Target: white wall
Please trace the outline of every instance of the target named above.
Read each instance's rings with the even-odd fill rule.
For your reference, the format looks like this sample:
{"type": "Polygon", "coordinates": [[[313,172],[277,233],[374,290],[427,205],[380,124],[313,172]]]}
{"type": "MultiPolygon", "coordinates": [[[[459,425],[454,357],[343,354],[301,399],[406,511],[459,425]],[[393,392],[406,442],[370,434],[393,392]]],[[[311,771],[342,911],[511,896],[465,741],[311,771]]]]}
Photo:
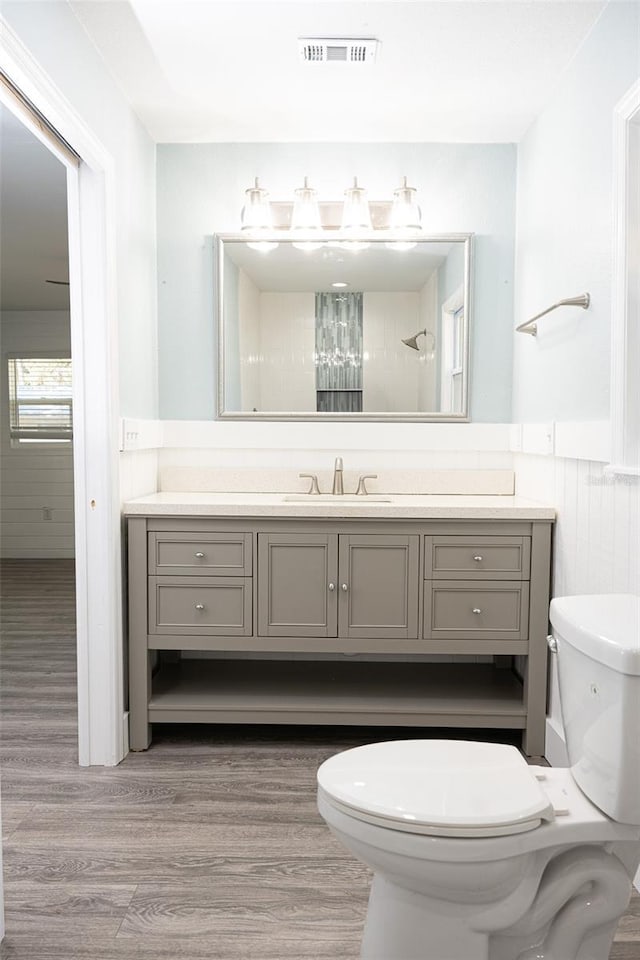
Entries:
{"type": "Polygon", "coordinates": [[[259,312],[260,306],[259,291],[246,272],[240,268],[238,272],[238,312],[240,367],[240,390],[241,406],[243,410],[263,409],[260,393],[260,335],[259,312]]]}
{"type": "Polygon", "coordinates": [[[57,558],[74,557],[73,465],[72,446],[55,444],[11,446],[9,429],[7,358],[9,354],[37,355],[39,351],[50,351],[62,357],[70,355],[70,327],[68,311],[11,311],[0,314],[1,369],[0,374],[0,556],[17,558],[57,558]],[[43,508],[48,509],[51,520],[44,520],[43,508]]]}
{"type": "MultiPolygon", "coordinates": [[[[612,184],[613,108],[640,73],[640,5],[612,2],[607,8],[560,81],[552,101],[531,128],[519,148],[515,286],[516,320],[520,322],[559,299],[588,291],[594,300],[591,309],[558,311],[540,322],[538,339],[517,335],[514,354],[514,419],[528,421],[583,421],[608,419],[612,286],[613,209],[612,184]]],[[[585,460],[517,455],[517,493],[554,504],[558,510],[553,563],[553,595],[605,592],[640,591],[640,486],[637,479],[607,476],[602,462],[589,461],[589,432],[581,438],[585,460]]],[[[561,734],[556,679],[551,688],[552,727],[561,734]]]]}
{"type": "Polygon", "coordinates": [[[415,334],[420,327],[420,295],[415,292],[365,292],[363,302],[364,321],[363,326],[363,408],[365,412],[386,411],[392,412],[415,411],[422,409],[419,405],[420,381],[426,377],[424,352],[418,353],[403,344],[402,340],[415,334]]]}
{"type": "Polygon", "coordinates": [[[438,274],[434,273],[420,290],[420,314],[419,329],[426,329],[428,333],[424,341],[420,341],[422,348],[420,356],[421,360],[422,370],[419,382],[418,410],[436,410],[438,406],[437,391],[437,367],[442,350],[442,345],[438,343],[439,318],[438,313],[438,274]],[[429,354],[431,345],[435,346],[435,356],[431,359],[429,354]],[[435,340],[434,344],[428,334],[432,333],[435,340]]]}
{"type": "MultiPolygon", "coordinates": [[[[603,462],[519,454],[515,456],[516,493],[527,498],[553,504],[558,511],[554,537],[552,584],[552,596],[606,593],[638,593],[640,589],[640,485],[635,477],[609,475],[603,462]]],[[[549,747],[547,758],[555,762],[563,759],[560,745],[555,738],[563,739],[562,723],[554,659],[550,694],[549,715],[552,728],[550,733],[554,740],[549,747]]]]}
{"type": "Polygon", "coordinates": [[[277,411],[315,411],[316,405],[314,352],[315,348],[315,301],[313,293],[287,293],[262,291],[259,295],[260,402],[262,410],[277,411]]]}
{"type": "MultiPolygon", "coordinates": [[[[158,223],[160,414],[163,419],[204,420],[212,417],[215,395],[214,288],[212,234],[237,231],[245,190],[257,174],[274,199],[289,199],[306,174],[323,198],[339,198],[356,171],[372,200],[387,199],[405,174],[420,192],[425,232],[475,232],[474,296],[476,333],[472,345],[471,402],[473,420],[499,423],[509,419],[510,402],[513,254],[515,198],[515,145],[411,144],[240,143],[236,144],[166,144],[158,146],[158,223]]],[[[275,439],[286,435],[286,424],[272,424],[275,439]]],[[[361,427],[353,423],[351,432],[355,439],[361,427]]],[[[247,424],[237,423],[237,432],[244,433],[247,424]]],[[[419,443],[418,426],[412,445],[419,443]]]]}
{"type": "Polygon", "coordinates": [[[517,228],[515,286],[515,318],[518,324],[563,298],[589,292],[593,303],[587,312],[579,308],[562,308],[540,321],[538,338],[518,334],[514,346],[513,412],[515,421],[578,420],[606,419],[609,415],[609,376],[613,225],[613,108],[638,76],[640,63],[639,28],[640,6],[634,3],[610,3],[562,77],[550,103],[534,123],[518,148],[517,228]]]}
{"type": "Polygon", "coordinates": [[[122,416],[156,417],[158,408],[156,310],[156,248],[155,145],[121,93],[68,3],[59,0],[20,2],[2,2],[2,16],[114,159],[117,202],[116,234],[117,250],[117,302],[119,322],[119,344],[113,344],[119,359],[120,394],[119,405],[122,416]]]}

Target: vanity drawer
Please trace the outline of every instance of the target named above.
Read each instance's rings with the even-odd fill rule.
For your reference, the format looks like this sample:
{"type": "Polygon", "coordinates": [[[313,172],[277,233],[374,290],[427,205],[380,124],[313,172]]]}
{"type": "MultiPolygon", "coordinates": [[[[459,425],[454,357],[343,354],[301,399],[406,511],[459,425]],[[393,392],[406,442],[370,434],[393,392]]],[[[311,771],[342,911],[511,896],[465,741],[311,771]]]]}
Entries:
{"type": "Polygon", "coordinates": [[[429,536],[425,536],[425,554],[424,573],[425,579],[466,579],[527,580],[530,575],[530,537],[452,536],[429,536]]]}
{"type": "Polygon", "coordinates": [[[149,634],[228,635],[250,636],[252,632],[252,579],[236,577],[149,577],[149,634]]]}
{"type": "Polygon", "coordinates": [[[210,533],[152,532],[149,536],[148,545],[149,575],[228,576],[244,577],[252,575],[252,535],[246,532],[210,533]]]}
{"type": "Polygon", "coordinates": [[[469,639],[485,637],[493,639],[516,640],[528,639],[529,584],[525,582],[507,581],[497,581],[481,583],[459,580],[425,581],[424,606],[424,638],[429,639],[469,639]]]}

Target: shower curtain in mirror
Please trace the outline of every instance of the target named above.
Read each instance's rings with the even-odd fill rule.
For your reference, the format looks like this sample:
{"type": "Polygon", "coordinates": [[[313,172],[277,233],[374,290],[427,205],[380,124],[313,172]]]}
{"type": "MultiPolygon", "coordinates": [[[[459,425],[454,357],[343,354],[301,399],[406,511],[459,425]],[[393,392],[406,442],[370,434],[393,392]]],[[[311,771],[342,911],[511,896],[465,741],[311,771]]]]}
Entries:
{"type": "Polygon", "coordinates": [[[317,412],[362,412],[363,372],[362,368],[363,320],[363,296],[362,292],[336,293],[316,292],[315,297],[315,352],[317,412]]]}

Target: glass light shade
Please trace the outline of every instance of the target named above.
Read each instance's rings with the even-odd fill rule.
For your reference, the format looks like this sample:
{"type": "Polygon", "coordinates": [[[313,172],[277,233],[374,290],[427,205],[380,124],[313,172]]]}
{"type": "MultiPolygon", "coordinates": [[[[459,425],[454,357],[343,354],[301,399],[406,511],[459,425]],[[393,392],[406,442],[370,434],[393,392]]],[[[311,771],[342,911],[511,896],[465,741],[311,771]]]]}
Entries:
{"type": "Polygon", "coordinates": [[[290,231],[295,240],[293,244],[296,248],[308,251],[319,249],[321,245],[322,227],[316,191],[308,185],[308,178],[305,176],[303,186],[294,191],[295,198],[293,207],[290,231]]]}
{"type": "Polygon", "coordinates": [[[344,239],[341,245],[352,250],[360,250],[365,249],[369,246],[368,242],[362,239],[372,230],[372,225],[369,205],[366,190],[358,185],[356,177],[352,186],[345,191],[341,229],[341,235],[344,239]]]}
{"type": "Polygon", "coordinates": [[[270,204],[267,191],[260,187],[258,178],[255,178],[254,186],[245,191],[246,201],[241,213],[241,231],[247,238],[249,247],[264,252],[277,248],[278,243],[272,240],[266,239],[273,233],[273,227],[270,204]]]}
{"type": "Polygon", "coordinates": [[[412,249],[416,245],[416,241],[422,233],[422,220],[421,211],[416,198],[417,190],[407,185],[407,178],[404,176],[402,185],[394,191],[394,198],[390,215],[388,234],[389,238],[388,247],[399,251],[412,249]]]}

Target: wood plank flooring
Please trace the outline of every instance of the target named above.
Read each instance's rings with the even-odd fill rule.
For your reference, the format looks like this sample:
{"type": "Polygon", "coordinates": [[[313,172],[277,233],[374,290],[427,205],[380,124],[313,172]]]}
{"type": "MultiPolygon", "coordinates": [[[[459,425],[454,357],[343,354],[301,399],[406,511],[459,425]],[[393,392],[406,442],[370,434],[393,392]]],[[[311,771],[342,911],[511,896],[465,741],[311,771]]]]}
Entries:
{"type": "MultiPolygon", "coordinates": [[[[73,566],[67,561],[2,561],[1,732],[2,792],[7,933],[0,955],[7,960],[351,960],[357,959],[368,894],[369,874],[332,837],[315,808],[315,771],[323,760],[340,749],[384,735],[384,731],[191,727],[157,728],[150,751],[130,756],[115,769],[77,767],[73,566]]],[[[640,960],[640,896],[635,895],[621,924],[609,960],[640,960]]]]}

